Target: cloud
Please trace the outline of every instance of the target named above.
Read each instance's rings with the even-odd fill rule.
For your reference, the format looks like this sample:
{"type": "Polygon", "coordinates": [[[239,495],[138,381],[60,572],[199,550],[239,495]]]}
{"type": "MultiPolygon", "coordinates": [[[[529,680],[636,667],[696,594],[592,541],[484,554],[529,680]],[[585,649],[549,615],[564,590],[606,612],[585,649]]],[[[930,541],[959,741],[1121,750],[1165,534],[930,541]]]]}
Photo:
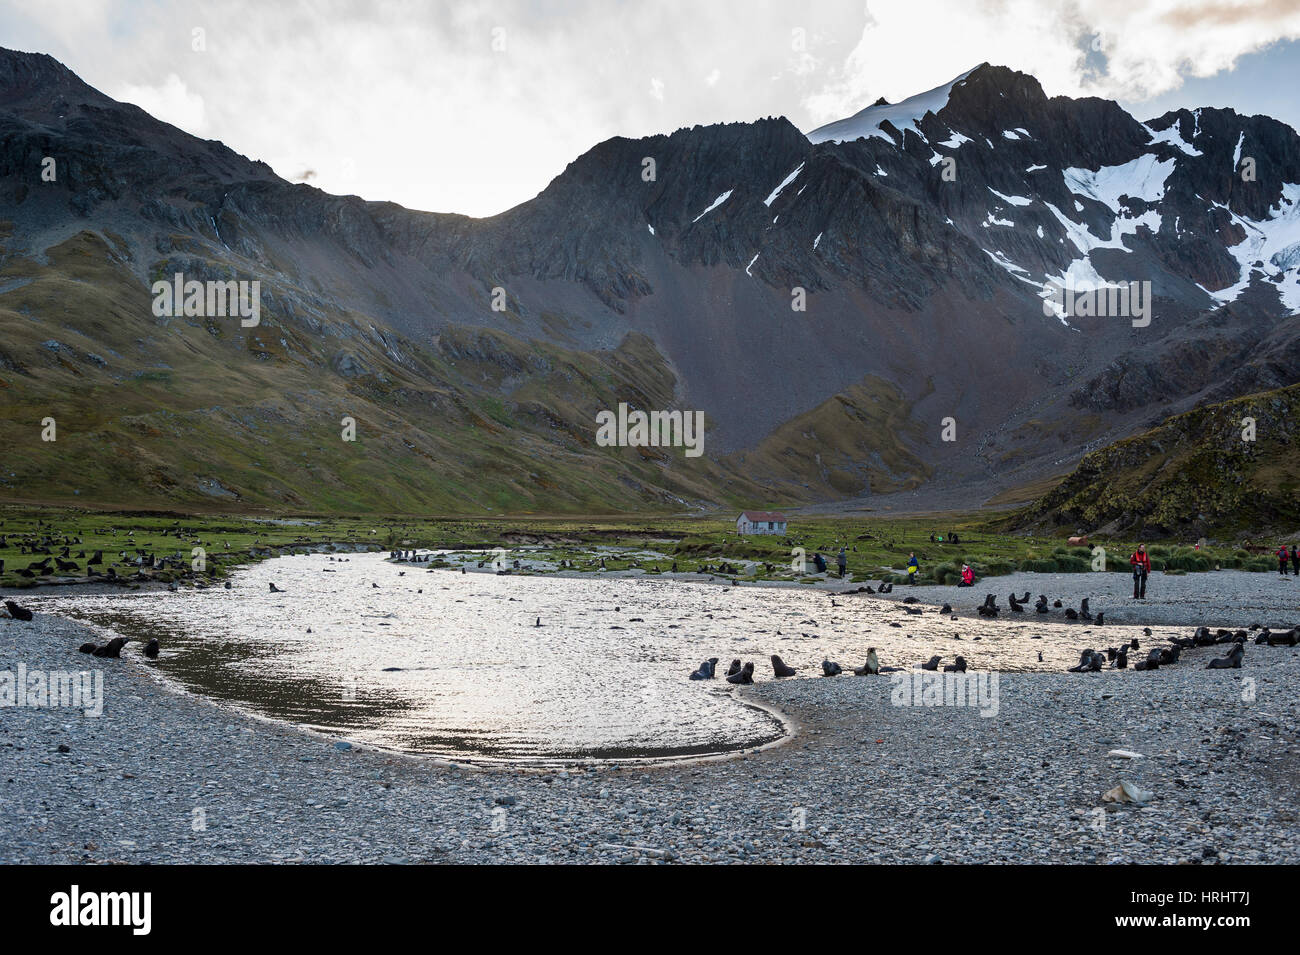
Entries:
{"type": "Polygon", "coordinates": [[[158,85],[135,85],[127,83],[105,91],[115,99],[137,105],[156,118],[175,126],[194,135],[203,137],[207,135],[207,116],[203,97],[188,90],[185,83],[174,72],[158,85]]]}
{"type": "Polygon", "coordinates": [[[1050,95],[1092,96],[1139,101],[1178,88],[1187,76],[1206,77],[1233,68],[1239,58],[1279,41],[1300,37],[1300,5],[1293,0],[1277,0],[1205,3],[1197,0],[1073,0],[1064,3],[1039,0],[976,0],[958,5],[940,0],[868,0],[868,18],[855,47],[822,89],[809,93],[803,104],[817,123],[842,117],[883,95],[891,102],[939,85],[984,60],[1035,75],[1050,95]],[[1099,39],[1101,63],[1089,60],[1088,50],[1099,39]]]}
{"type": "Polygon", "coordinates": [[[983,60],[1036,74],[1049,92],[1135,99],[1178,86],[1182,78],[1230,68],[1241,55],[1300,32],[1296,3],[1156,0],[828,0],[799,4],[727,0],[568,0],[563,4],[525,0],[392,0],[382,3],[318,0],[309,6],[252,0],[140,2],[129,0],[0,0],[0,33],[6,45],[51,53],[108,95],[129,100],[197,135],[214,138],[288,176],[314,169],[319,188],[425,209],[491,215],[534,196],[575,157],[611,136],[645,136],[686,126],[784,115],[803,130],[852,113],[882,96],[894,101],[945,82],[983,60]],[[192,49],[193,29],[204,29],[205,51],[192,49]],[[1101,33],[1105,55],[1089,53],[1088,42],[1101,33]]]}

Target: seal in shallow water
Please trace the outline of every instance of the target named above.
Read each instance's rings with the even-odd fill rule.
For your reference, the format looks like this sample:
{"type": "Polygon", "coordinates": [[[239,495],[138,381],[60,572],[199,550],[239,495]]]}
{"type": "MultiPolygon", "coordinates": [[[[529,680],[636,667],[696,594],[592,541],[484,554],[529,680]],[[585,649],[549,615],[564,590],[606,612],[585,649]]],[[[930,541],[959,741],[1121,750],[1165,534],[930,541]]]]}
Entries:
{"type": "Polygon", "coordinates": [[[710,658],[702,663],[698,669],[690,674],[689,679],[694,680],[698,680],[713,679],[715,675],[715,668],[719,658],[710,658]]]}
{"type": "Polygon", "coordinates": [[[739,672],[729,675],[726,678],[729,683],[737,685],[749,685],[753,683],[752,674],[753,676],[754,664],[747,661],[739,672]]]}

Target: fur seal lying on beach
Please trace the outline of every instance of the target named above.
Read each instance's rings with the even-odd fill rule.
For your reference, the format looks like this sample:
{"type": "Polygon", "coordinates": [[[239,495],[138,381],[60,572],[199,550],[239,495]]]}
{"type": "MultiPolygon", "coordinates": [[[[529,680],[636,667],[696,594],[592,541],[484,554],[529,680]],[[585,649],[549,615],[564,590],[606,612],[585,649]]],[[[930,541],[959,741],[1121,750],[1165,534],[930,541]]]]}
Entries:
{"type": "Polygon", "coordinates": [[[145,656],[153,660],[158,657],[160,650],[159,640],[152,637],[146,645],[144,652],[145,656]]]}
{"type": "Polygon", "coordinates": [[[1070,620],[1077,620],[1079,616],[1077,612],[1072,608],[1065,608],[1065,614],[1066,618],[1070,620]]]}
{"type": "Polygon", "coordinates": [[[1244,655],[1244,645],[1241,643],[1236,643],[1233,648],[1226,657],[1211,659],[1207,665],[1207,669],[1231,669],[1241,668],[1242,662],[1244,655]]]}
{"type": "Polygon", "coordinates": [[[269,585],[269,592],[274,593],[284,593],[286,592],[280,589],[272,582],[269,585]]]}
{"type": "Polygon", "coordinates": [[[793,668],[784,663],[779,655],[774,654],[770,658],[774,673],[774,676],[778,678],[795,676],[797,671],[793,668]]]}
{"type": "Polygon", "coordinates": [[[952,614],[952,608],[950,604],[944,603],[939,612],[942,614],[952,614]]]}
{"type": "Polygon", "coordinates": [[[967,662],[964,657],[958,656],[955,660],[954,664],[943,666],[943,672],[965,673],[967,669],[967,662]]]}
{"type": "Polygon", "coordinates": [[[937,671],[942,658],[940,655],[933,655],[928,662],[920,664],[921,669],[929,671],[937,671]]]}
{"type": "Polygon", "coordinates": [[[88,642],[82,644],[79,648],[79,652],[86,654],[93,654],[97,646],[92,642],[88,642]]]}
{"type": "Polygon", "coordinates": [[[749,685],[753,683],[753,678],[754,664],[751,662],[746,662],[739,672],[731,674],[726,677],[727,682],[737,685],[749,685]]]}
{"type": "Polygon", "coordinates": [[[823,660],[822,664],[823,674],[828,677],[840,675],[843,672],[841,666],[835,662],[827,660],[823,660]]]}
{"type": "Polygon", "coordinates": [[[694,680],[714,679],[715,675],[715,668],[719,658],[709,658],[702,663],[698,669],[690,674],[689,679],[694,680]]]}
{"type": "Polygon", "coordinates": [[[33,621],[33,612],[27,609],[10,600],[5,600],[4,605],[10,616],[19,621],[33,621]]]}

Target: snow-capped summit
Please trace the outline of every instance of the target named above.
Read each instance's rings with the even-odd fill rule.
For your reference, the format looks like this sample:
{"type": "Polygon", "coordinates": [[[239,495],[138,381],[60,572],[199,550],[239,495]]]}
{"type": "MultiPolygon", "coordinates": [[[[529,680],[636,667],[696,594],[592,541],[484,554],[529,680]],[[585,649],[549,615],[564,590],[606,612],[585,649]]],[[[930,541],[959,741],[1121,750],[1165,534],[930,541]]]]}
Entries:
{"type": "Polygon", "coordinates": [[[937,113],[947,105],[952,90],[980,67],[974,67],[943,85],[907,98],[895,104],[886,103],[883,99],[851,116],[822,126],[806,134],[811,143],[832,142],[845,142],[872,136],[887,139],[892,139],[880,126],[887,121],[901,133],[908,128],[921,135],[916,122],[928,113],[937,113]]]}

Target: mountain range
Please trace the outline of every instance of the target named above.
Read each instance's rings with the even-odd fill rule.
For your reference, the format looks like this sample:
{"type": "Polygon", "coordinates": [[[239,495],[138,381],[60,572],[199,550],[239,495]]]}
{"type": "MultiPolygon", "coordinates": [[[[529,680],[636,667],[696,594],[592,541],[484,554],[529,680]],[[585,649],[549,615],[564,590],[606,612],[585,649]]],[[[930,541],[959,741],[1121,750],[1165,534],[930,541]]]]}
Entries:
{"type": "MultiPolygon", "coordinates": [[[[283,181],[265,164],[185,133],[94,90],[50,56],[0,50],[0,493],[12,499],[243,508],[410,512],[690,510],[729,506],[971,507],[1036,499],[1098,452],[1194,411],[1300,382],[1300,139],[1285,123],[1222,109],[1180,110],[1141,122],[1107,99],[1048,97],[1032,76],[984,63],[940,88],[803,133],[784,118],[680,129],[670,135],[608,139],[576,159],[535,198],[490,219],[416,211],[283,181]],[[622,402],[639,409],[703,410],[709,427],[700,459],[673,448],[598,447],[594,417],[622,402]],[[180,272],[187,279],[260,281],[261,323],[243,328],[237,318],[155,315],[150,288],[180,272]],[[1150,323],[1058,308],[1050,283],[1082,289],[1149,282],[1150,323]],[[56,440],[41,440],[46,418],[56,421],[56,440]]],[[[1127,509],[1123,521],[1142,527],[1153,512],[1127,509]]],[[[1296,473],[1284,456],[1279,485],[1294,488],[1296,473]]]]}

